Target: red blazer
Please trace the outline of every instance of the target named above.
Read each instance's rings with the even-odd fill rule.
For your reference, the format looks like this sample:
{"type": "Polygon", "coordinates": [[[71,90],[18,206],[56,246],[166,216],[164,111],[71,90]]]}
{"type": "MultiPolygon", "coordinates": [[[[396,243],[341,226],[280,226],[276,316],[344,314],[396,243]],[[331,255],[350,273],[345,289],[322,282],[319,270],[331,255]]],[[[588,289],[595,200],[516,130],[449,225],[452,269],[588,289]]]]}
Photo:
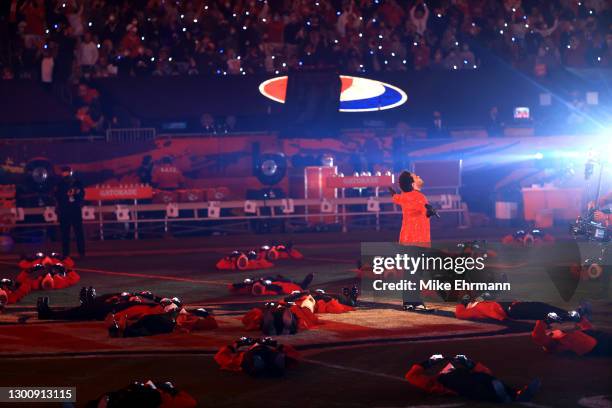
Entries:
{"type": "Polygon", "coordinates": [[[405,245],[413,245],[429,247],[431,242],[430,231],[430,219],[426,216],[427,212],[425,206],[428,202],[424,194],[418,191],[415,190],[393,195],[392,199],[395,204],[401,206],[403,215],[402,226],[399,239],[399,243],[405,245]]]}

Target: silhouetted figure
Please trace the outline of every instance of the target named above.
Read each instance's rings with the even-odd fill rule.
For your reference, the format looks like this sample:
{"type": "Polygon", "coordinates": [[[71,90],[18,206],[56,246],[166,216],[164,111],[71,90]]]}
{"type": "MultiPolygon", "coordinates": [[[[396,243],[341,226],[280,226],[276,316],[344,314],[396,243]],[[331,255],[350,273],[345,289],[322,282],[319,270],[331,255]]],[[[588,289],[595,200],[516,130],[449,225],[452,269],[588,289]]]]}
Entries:
{"type": "Polygon", "coordinates": [[[62,252],[63,256],[70,256],[70,232],[72,227],[74,231],[77,244],[77,248],[80,256],[85,256],[85,243],[81,210],[84,198],[84,189],[81,182],[74,176],[71,167],[62,167],[62,178],[56,187],[55,194],[57,205],[57,210],[60,227],[62,242],[62,252]]]}

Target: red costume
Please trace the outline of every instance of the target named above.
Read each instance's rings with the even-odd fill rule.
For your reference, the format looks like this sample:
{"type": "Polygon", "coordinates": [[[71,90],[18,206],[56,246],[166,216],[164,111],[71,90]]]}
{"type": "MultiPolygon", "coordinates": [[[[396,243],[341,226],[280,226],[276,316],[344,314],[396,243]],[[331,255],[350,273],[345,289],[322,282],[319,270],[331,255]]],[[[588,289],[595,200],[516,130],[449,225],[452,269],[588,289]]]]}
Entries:
{"type": "MultiPolygon", "coordinates": [[[[207,313],[198,313],[198,310],[191,311],[171,305],[165,308],[161,305],[157,304],[143,304],[129,307],[116,314],[109,314],[105,320],[108,328],[116,324],[120,333],[124,333],[133,325],[143,325],[145,317],[150,320],[145,324],[148,326],[144,335],[148,335],[168,333],[172,331],[189,333],[195,331],[200,331],[216,329],[218,324],[213,316],[207,313]],[[155,321],[149,319],[151,317],[155,318],[155,321]],[[163,324],[170,321],[170,325],[163,324]],[[177,313],[175,318],[173,313],[177,313]]],[[[129,336],[135,336],[134,333],[129,336]]]]}
{"type": "Polygon", "coordinates": [[[414,364],[404,377],[412,385],[429,393],[445,395],[456,395],[476,400],[494,402],[525,402],[531,399],[540,386],[540,381],[536,379],[526,386],[521,388],[510,387],[494,376],[490,369],[478,362],[473,361],[464,355],[459,355],[449,358],[439,355],[433,355],[426,361],[420,364],[414,364]]]}
{"type": "Polygon", "coordinates": [[[297,283],[280,275],[263,277],[255,279],[249,278],[246,279],[242,282],[235,283],[228,285],[228,289],[233,293],[238,294],[260,296],[271,296],[285,294],[291,294],[295,292],[301,292],[307,288],[313,279],[313,274],[308,274],[301,283],[297,283]]]}
{"type": "Polygon", "coordinates": [[[260,308],[253,308],[243,316],[241,320],[246,330],[251,331],[256,331],[261,329],[261,325],[263,321],[263,310],[260,308]]]}
{"type": "Polygon", "coordinates": [[[474,319],[492,319],[502,321],[508,318],[507,314],[503,308],[499,303],[492,301],[481,301],[479,302],[471,302],[466,305],[461,304],[457,304],[455,314],[458,319],[463,319],[467,320],[474,319]]]}
{"type": "Polygon", "coordinates": [[[218,328],[218,324],[216,320],[213,316],[209,315],[205,317],[200,316],[190,313],[181,311],[176,319],[176,326],[175,331],[187,332],[202,331],[210,330],[218,328]]]}
{"type": "Polygon", "coordinates": [[[305,307],[301,307],[297,305],[292,305],[290,309],[292,313],[296,316],[298,323],[298,330],[308,330],[320,324],[319,320],[311,310],[305,307]]]}
{"type": "Polygon", "coordinates": [[[250,270],[265,269],[273,267],[275,265],[259,254],[256,256],[247,256],[247,254],[239,253],[236,251],[218,261],[216,265],[217,269],[222,270],[250,270]]]}
{"type": "Polygon", "coordinates": [[[507,235],[503,237],[501,242],[506,245],[510,245],[514,244],[518,245],[529,246],[536,244],[546,243],[550,243],[555,242],[555,238],[551,235],[547,233],[543,233],[539,230],[535,229],[530,232],[525,232],[524,230],[520,230],[512,234],[507,235]]]}
{"type": "MultiPolygon", "coordinates": [[[[301,307],[294,303],[289,309],[297,321],[297,330],[308,330],[320,324],[319,320],[309,308],[305,307],[301,307]]],[[[253,331],[262,330],[263,320],[264,322],[264,314],[266,307],[260,308],[253,308],[243,316],[241,320],[246,330],[253,331]]],[[[280,306],[288,306],[281,303],[280,306]]]]}
{"type": "Polygon", "coordinates": [[[290,294],[296,291],[301,291],[303,287],[293,282],[273,280],[270,286],[258,281],[253,284],[252,294],[257,295],[263,295],[286,294],[290,294]],[[272,285],[276,286],[280,288],[280,292],[274,290],[270,290],[272,285]]]}
{"type": "Polygon", "coordinates": [[[327,301],[322,299],[318,299],[316,303],[315,308],[315,313],[329,313],[336,314],[343,313],[356,310],[351,306],[345,305],[341,303],[336,299],[332,299],[327,301]]]}
{"type": "Polygon", "coordinates": [[[18,265],[21,270],[15,280],[22,286],[27,286],[32,290],[40,290],[63,289],[74,285],[79,282],[80,278],[79,274],[74,269],[74,261],[69,257],[61,257],[57,254],[53,254],[46,256],[43,254],[39,254],[33,259],[21,259],[18,265]]]}
{"type": "Polygon", "coordinates": [[[268,259],[272,260],[277,259],[302,259],[304,258],[303,254],[299,251],[293,248],[292,245],[278,245],[272,246],[269,250],[268,255],[268,259]]]}
{"type": "Polygon", "coordinates": [[[392,198],[394,204],[401,206],[403,215],[402,226],[399,239],[399,243],[403,245],[412,245],[429,247],[431,243],[430,230],[430,221],[427,215],[427,210],[425,206],[428,202],[424,194],[416,190],[408,192],[403,192],[399,194],[394,194],[392,198]]]}
{"type": "Polygon", "coordinates": [[[313,292],[305,292],[291,296],[285,299],[285,301],[291,301],[301,308],[305,308],[315,314],[322,313],[329,313],[336,314],[349,312],[355,310],[354,307],[341,303],[338,299],[321,291],[317,291],[313,292]]]}
{"type": "MultiPolygon", "coordinates": [[[[120,329],[124,330],[129,325],[139,320],[145,316],[150,315],[162,314],[165,313],[164,308],[158,304],[145,303],[137,305],[131,306],[114,315],[114,317],[120,329]]],[[[106,325],[110,327],[113,323],[113,314],[108,314],[105,320],[106,325]]]]}
{"type": "Polygon", "coordinates": [[[303,259],[303,255],[291,245],[282,245],[270,246],[264,245],[257,251],[250,251],[246,254],[239,251],[234,251],[229,255],[223,258],[217,262],[216,267],[221,270],[247,270],[266,269],[274,266],[273,261],[284,259],[303,259]]]}
{"type": "Polygon", "coordinates": [[[538,320],[531,334],[533,342],[542,347],[546,352],[564,352],[569,351],[580,355],[584,355],[592,351],[597,344],[597,340],[584,332],[583,331],[592,329],[592,325],[587,319],[583,318],[577,325],[578,330],[566,332],[559,330],[553,330],[549,329],[544,321],[538,320]]]}
{"type": "Polygon", "coordinates": [[[0,312],[4,305],[17,303],[25,296],[30,293],[31,289],[29,282],[12,284],[12,281],[7,280],[7,285],[0,285],[0,312]]]}
{"type": "MultiPolygon", "coordinates": [[[[446,368],[442,370],[434,375],[430,375],[426,373],[426,369],[420,364],[414,364],[411,368],[405,375],[406,380],[412,385],[425,391],[431,393],[445,395],[457,395],[457,393],[447,388],[438,381],[439,376],[443,375],[447,372],[446,368]]],[[[477,363],[471,370],[471,372],[480,372],[492,375],[492,371],[481,363],[477,363]]]]}
{"type": "Polygon", "coordinates": [[[190,395],[184,391],[178,391],[178,393],[174,394],[160,390],[160,394],[162,401],[160,408],[194,408],[198,406],[197,401],[190,395]]]}
{"type": "Polygon", "coordinates": [[[145,383],[135,382],[120,390],[108,393],[87,405],[88,406],[104,407],[109,406],[151,406],[154,404],[160,408],[195,408],[199,405],[194,398],[186,392],[175,388],[171,383],[154,382],[149,380],[145,383]]]}
{"type": "MultiPolygon", "coordinates": [[[[221,347],[214,357],[215,360],[219,365],[221,369],[231,371],[242,371],[245,357],[249,352],[255,352],[264,348],[268,353],[277,354],[281,353],[285,355],[285,365],[289,366],[296,363],[300,358],[300,354],[292,347],[288,345],[279,344],[268,338],[256,340],[249,338],[241,338],[232,344],[221,347]]],[[[270,362],[266,361],[266,365],[270,362]]]]}

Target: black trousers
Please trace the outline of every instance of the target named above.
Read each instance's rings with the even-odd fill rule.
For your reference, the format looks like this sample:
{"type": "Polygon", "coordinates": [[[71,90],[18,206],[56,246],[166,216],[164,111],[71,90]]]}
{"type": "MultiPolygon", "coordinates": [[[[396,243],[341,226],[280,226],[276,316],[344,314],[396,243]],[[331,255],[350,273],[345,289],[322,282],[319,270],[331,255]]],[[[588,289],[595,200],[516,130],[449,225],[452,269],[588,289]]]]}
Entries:
{"type": "Polygon", "coordinates": [[[150,336],[158,334],[162,334],[171,333],[176,325],[176,323],[172,316],[168,312],[163,314],[146,315],[137,321],[125,328],[124,337],[133,337],[150,336]]]}
{"type": "MultiPolygon", "coordinates": [[[[493,384],[494,381],[499,381],[497,378],[486,373],[478,372],[471,372],[466,369],[455,369],[449,373],[438,376],[438,381],[445,387],[464,397],[475,400],[497,402],[502,402],[495,391],[493,384]]],[[[508,386],[500,381],[504,387],[508,396],[513,399],[516,394],[516,390],[508,386]]]]}
{"type": "Polygon", "coordinates": [[[556,313],[562,318],[566,318],[568,315],[568,311],[542,302],[500,302],[500,305],[504,308],[511,319],[543,320],[547,315],[549,313],[556,313]]]}
{"type": "Polygon", "coordinates": [[[69,256],[70,254],[71,228],[74,232],[78,251],[81,256],[85,255],[85,242],[82,217],[80,208],[71,209],[62,213],[59,218],[60,228],[62,243],[62,255],[69,256]]]}
{"type": "MultiPolygon", "coordinates": [[[[420,281],[428,279],[431,275],[431,271],[427,271],[422,265],[418,270],[414,271],[404,270],[403,279],[407,281],[414,282],[415,286],[415,290],[406,290],[402,291],[402,300],[405,305],[417,305],[424,304],[421,293],[420,286],[420,281]]],[[[418,246],[400,246],[401,253],[413,258],[430,257],[444,257],[445,255],[440,251],[438,249],[418,246]]]]}
{"type": "Polygon", "coordinates": [[[612,335],[608,334],[608,333],[595,330],[586,330],[584,333],[589,335],[597,340],[597,344],[589,354],[595,356],[612,356],[612,335]]]}
{"type": "Polygon", "coordinates": [[[70,320],[74,321],[97,320],[104,320],[109,313],[120,313],[121,311],[133,306],[141,305],[143,303],[135,302],[122,302],[117,304],[113,304],[106,301],[111,297],[116,295],[113,294],[111,295],[103,295],[95,298],[92,303],[82,304],[76,307],[64,309],[48,310],[41,315],[39,319],[50,320],[70,320]]]}

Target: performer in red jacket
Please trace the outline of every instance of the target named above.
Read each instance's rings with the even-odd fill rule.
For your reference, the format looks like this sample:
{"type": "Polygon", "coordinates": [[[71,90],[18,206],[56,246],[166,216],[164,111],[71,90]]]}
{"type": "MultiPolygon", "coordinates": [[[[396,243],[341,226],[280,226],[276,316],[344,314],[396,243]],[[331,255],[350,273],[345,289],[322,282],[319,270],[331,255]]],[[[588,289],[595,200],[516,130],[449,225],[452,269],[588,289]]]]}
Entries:
{"type": "Polygon", "coordinates": [[[431,244],[430,231],[430,217],[435,214],[435,210],[430,206],[424,194],[420,191],[424,183],[423,179],[416,174],[405,171],[399,175],[399,182],[401,193],[397,194],[393,188],[389,188],[392,195],[393,203],[401,206],[403,217],[399,240],[399,244],[406,245],[429,247],[431,244]]]}
{"type": "MultiPolygon", "coordinates": [[[[399,180],[399,185],[402,192],[398,195],[393,188],[389,187],[392,197],[393,203],[399,205],[402,209],[402,228],[400,232],[399,243],[410,247],[416,247],[420,253],[425,248],[431,247],[431,236],[430,231],[429,218],[437,214],[434,208],[429,204],[425,195],[421,192],[424,182],[422,178],[415,174],[404,170],[400,175],[399,180]]],[[[403,291],[402,296],[405,310],[414,311],[431,311],[425,307],[421,295],[420,290],[403,291]]],[[[408,280],[418,280],[423,271],[417,271],[416,276],[413,270],[411,274],[405,274],[404,278],[408,280]]]]}
{"type": "Polygon", "coordinates": [[[457,355],[448,359],[440,354],[435,354],[422,363],[413,365],[410,370],[406,373],[405,377],[410,384],[429,393],[447,395],[457,395],[476,400],[496,402],[509,402],[513,401],[522,402],[529,401],[540,387],[540,381],[536,378],[529,385],[519,389],[508,386],[493,375],[490,369],[480,363],[476,363],[463,355],[457,355]]]}
{"type": "MultiPolygon", "coordinates": [[[[392,187],[388,188],[392,195],[393,203],[401,206],[403,217],[399,240],[399,244],[414,248],[408,250],[418,250],[420,255],[424,249],[431,247],[430,226],[430,222],[429,218],[437,214],[435,210],[428,202],[424,194],[420,191],[424,184],[423,179],[417,175],[404,170],[399,177],[399,185],[402,193],[398,194],[392,187]]],[[[405,291],[402,292],[403,300],[404,310],[413,311],[432,311],[427,309],[421,297],[420,290],[405,291]]],[[[422,271],[412,271],[412,274],[405,274],[404,278],[408,280],[418,280],[422,274],[422,271]]]]}

